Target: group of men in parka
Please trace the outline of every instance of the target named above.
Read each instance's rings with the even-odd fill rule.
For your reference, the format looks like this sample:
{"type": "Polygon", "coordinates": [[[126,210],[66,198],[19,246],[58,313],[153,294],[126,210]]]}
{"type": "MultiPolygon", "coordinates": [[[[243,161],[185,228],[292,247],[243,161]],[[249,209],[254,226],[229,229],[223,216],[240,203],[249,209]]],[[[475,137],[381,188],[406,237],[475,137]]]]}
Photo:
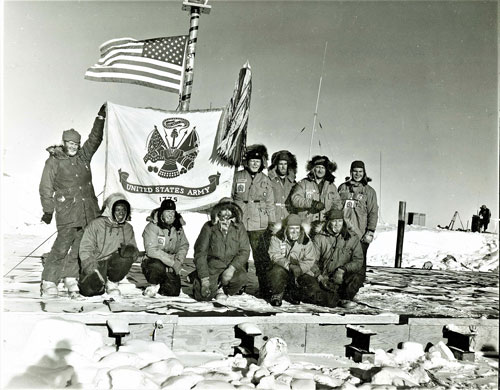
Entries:
{"type": "MultiPolygon", "coordinates": [[[[297,160],[289,150],[273,153],[267,175],[263,172],[267,165],[268,152],[264,145],[252,145],[247,148],[242,170],[235,173],[232,198],[224,198],[212,208],[209,221],[204,224],[194,245],[194,261],[196,269],[188,277],[193,283],[193,295],[196,300],[207,301],[221,295],[241,294],[246,288],[249,255],[252,250],[259,287],[257,295],[278,307],[284,299],[291,303],[305,302],[334,307],[340,304],[345,307],[353,306],[352,300],[365,280],[367,249],[373,238],[377,222],[378,210],[375,190],[370,186],[363,161],[354,161],[351,165],[350,178],[338,188],[334,185],[336,165],[326,156],[314,156],[307,164],[308,176],[296,183],[297,160]]],[[[106,108],[103,104],[87,141],[80,147],[80,134],[72,129],[63,132],[63,145],[48,148],[50,156],[45,165],[40,186],[40,195],[44,213],[41,221],[50,223],[55,210],[58,234],[50,253],[44,260],[41,288],[42,297],[58,296],[58,283],[62,278],[70,296],[107,294],[121,294],[117,283],[124,278],[139,255],[130,219],[132,207],[122,194],[114,194],[107,199],[100,213],[92,183],[90,161],[102,141],[106,108]]],[[[164,200],[159,207],[151,212],[143,234],[145,254],[140,264],[149,285],[144,291],[144,295],[178,296],[181,291],[180,273],[190,245],[182,228],[185,223],[172,200],[164,200]]]]}

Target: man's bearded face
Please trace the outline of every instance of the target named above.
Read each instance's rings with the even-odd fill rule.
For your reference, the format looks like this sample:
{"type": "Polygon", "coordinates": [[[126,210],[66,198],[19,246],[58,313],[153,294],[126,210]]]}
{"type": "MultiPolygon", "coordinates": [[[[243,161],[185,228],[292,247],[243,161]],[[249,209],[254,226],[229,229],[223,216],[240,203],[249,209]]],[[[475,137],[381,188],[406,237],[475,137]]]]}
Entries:
{"type": "Polygon", "coordinates": [[[64,141],[64,150],[67,155],[71,157],[76,155],[79,149],[80,145],[80,144],[73,141],[64,141]]]}
{"type": "Polygon", "coordinates": [[[161,217],[164,223],[165,222],[167,224],[171,224],[174,222],[175,214],[175,210],[163,210],[161,217]]]}

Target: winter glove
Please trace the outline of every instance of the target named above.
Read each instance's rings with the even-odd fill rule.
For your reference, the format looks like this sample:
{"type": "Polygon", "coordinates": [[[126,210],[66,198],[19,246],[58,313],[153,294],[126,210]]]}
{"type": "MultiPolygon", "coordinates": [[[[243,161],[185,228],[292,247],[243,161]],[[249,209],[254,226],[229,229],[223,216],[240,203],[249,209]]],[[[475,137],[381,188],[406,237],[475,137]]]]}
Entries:
{"type": "Polygon", "coordinates": [[[339,268],[337,268],[333,275],[332,282],[336,285],[340,285],[342,284],[345,271],[343,269],[339,268]]]}
{"type": "Polygon", "coordinates": [[[375,234],[371,231],[367,231],[362,238],[362,242],[369,244],[373,241],[374,235],[375,234]]]}
{"type": "Polygon", "coordinates": [[[46,224],[50,224],[52,219],[53,215],[54,214],[45,212],[41,218],[41,222],[42,221],[46,224]]]}
{"type": "Polygon", "coordinates": [[[226,286],[230,281],[233,277],[235,271],[235,267],[231,265],[222,273],[221,278],[221,284],[224,286],[226,286]]]}
{"type": "Polygon", "coordinates": [[[201,296],[205,298],[209,297],[210,295],[210,284],[209,277],[207,277],[201,279],[201,296]]]}
{"type": "Polygon", "coordinates": [[[289,267],[291,272],[292,272],[295,278],[298,278],[302,273],[302,271],[299,265],[293,264],[292,263],[289,267]]]}
{"type": "Polygon", "coordinates": [[[176,275],[180,275],[180,272],[182,268],[182,263],[180,262],[181,261],[175,260],[173,266],[171,267],[174,271],[176,275]]]}
{"type": "Polygon", "coordinates": [[[320,201],[312,200],[312,202],[311,206],[309,210],[312,214],[314,214],[318,213],[325,208],[325,205],[320,201]]]}
{"type": "Polygon", "coordinates": [[[102,116],[100,117],[106,118],[106,106],[107,106],[105,102],[101,107],[98,113],[98,116],[102,116]]]}
{"type": "Polygon", "coordinates": [[[137,257],[139,253],[138,249],[134,246],[129,244],[130,245],[124,245],[122,244],[119,249],[119,253],[121,257],[126,258],[135,258],[137,257]]]}

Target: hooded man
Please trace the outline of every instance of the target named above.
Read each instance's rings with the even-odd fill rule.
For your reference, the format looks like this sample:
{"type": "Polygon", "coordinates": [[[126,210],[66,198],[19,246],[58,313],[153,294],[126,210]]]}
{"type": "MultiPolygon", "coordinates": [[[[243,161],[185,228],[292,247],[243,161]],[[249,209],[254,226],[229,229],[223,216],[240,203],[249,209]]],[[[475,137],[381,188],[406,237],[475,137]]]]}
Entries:
{"type": "Polygon", "coordinates": [[[192,273],[193,283],[193,294],[195,299],[199,301],[209,301],[217,295],[220,286],[224,294],[233,295],[240,293],[246,285],[247,279],[247,271],[250,248],[248,236],[244,226],[241,222],[242,211],[238,205],[229,198],[223,198],[211,209],[211,220],[204,224],[194,245],[194,260],[196,271],[192,273]]]}
{"type": "Polygon", "coordinates": [[[356,233],[360,237],[364,260],[363,265],[366,269],[368,247],[373,240],[378,220],[378,209],[377,198],[375,190],[368,184],[371,180],[366,173],[365,165],[363,161],[356,160],[351,163],[350,174],[350,179],[339,186],[339,193],[344,205],[344,215],[348,224],[356,233]]]}
{"type": "Polygon", "coordinates": [[[491,213],[489,209],[488,209],[486,205],[482,205],[479,212],[479,232],[480,232],[482,227],[484,233],[486,231],[491,218],[491,213]]]}
{"type": "Polygon", "coordinates": [[[79,250],[81,269],[79,285],[80,293],[85,296],[101,295],[105,292],[111,295],[120,295],[118,284],[127,274],[139,254],[136,243],[133,228],[130,222],[131,208],[129,203],[125,198],[123,194],[115,193],[106,198],[103,214],[89,223],[85,230],[81,241],[79,250]]]}
{"type": "Polygon", "coordinates": [[[343,211],[332,209],[326,216],[326,220],[322,225],[318,233],[314,235],[313,240],[319,252],[319,256],[318,265],[320,273],[318,280],[324,290],[329,291],[337,296],[341,299],[341,306],[348,308],[355,305],[352,301],[355,295],[361,287],[365,279],[365,269],[363,266],[363,255],[358,236],[354,232],[350,232],[344,218],[343,211]]]}
{"type": "Polygon", "coordinates": [[[327,156],[322,156],[316,155],[307,164],[306,168],[308,172],[307,176],[296,184],[291,191],[290,205],[292,210],[298,213],[301,218],[309,223],[315,221],[324,221],[325,213],[332,209],[342,210],[342,203],[335,184],[334,183],[335,177],[333,174],[338,166],[335,162],[331,162],[327,156]]]}
{"type": "Polygon", "coordinates": [[[275,203],[275,212],[276,222],[279,222],[285,219],[289,213],[286,208],[286,201],[293,187],[296,182],[295,177],[296,177],[297,163],[296,157],[290,152],[286,150],[283,150],[273,153],[271,160],[271,164],[268,169],[268,176],[271,181],[272,185],[275,203]]]}
{"type": "Polygon", "coordinates": [[[160,208],[153,210],[150,216],[147,220],[149,221],[144,230],[143,235],[144,247],[146,252],[146,256],[143,260],[141,266],[143,272],[148,282],[152,284],[145,289],[144,295],[152,297],[158,292],[160,295],[171,296],[179,296],[181,289],[181,285],[180,272],[189,248],[189,244],[184,232],[183,227],[185,223],[181,216],[176,210],[176,205],[173,200],[167,199],[162,201],[160,208]]]}
{"type": "Polygon", "coordinates": [[[104,123],[106,115],[106,105],[104,104],[99,111],[88,139],[80,148],[81,135],[73,129],[65,130],[62,137],[63,145],[59,146],[52,146],[46,149],[50,155],[45,164],[39,187],[40,198],[44,214],[41,219],[45,224],[50,224],[55,210],[57,230],[57,237],[48,256],[45,260],[42,274],[41,291],[42,297],[58,297],[58,290],[57,286],[61,278],[64,278],[64,284],[71,297],[78,296],[78,286],[77,279],[79,271],[78,264],[78,256],[80,241],[83,234],[83,230],[93,219],[99,215],[99,206],[92,183],[92,178],[90,166],[91,160],[102,141],[104,123]]]}
{"type": "Polygon", "coordinates": [[[267,274],[269,266],[269,262],[265,252],[261,252],[259,245],[260,239],[268,227],[276,222],[275,213],[275,204],[271,179],[261,171],[267,166],[267,160],[268,156],[266,147],[263,145],[252,145],[247,148],[244,163],[244,169],[235,173],[232,195],[233,201],[243,210],[242,223],[247,231],[250,242],[258,280],[260,295],[264,297],[269,296],[269,283],[267,274]]]}
{"type": "Polygon", "coordinates": [[[318,253],[313,243],[304,231],[301,218],[295,214],[291,214],[284,220],[283,227],[271,240],[269,250],[269,255],[272,265],[269,274],[272,295],[270,302],[272,306],[281,306],[283,298],[294,304],[299,304],[302,298],[300,291],[302,285],[308,285],[315,281],[319,271],[315,264],[318,257],[318,253]]]}

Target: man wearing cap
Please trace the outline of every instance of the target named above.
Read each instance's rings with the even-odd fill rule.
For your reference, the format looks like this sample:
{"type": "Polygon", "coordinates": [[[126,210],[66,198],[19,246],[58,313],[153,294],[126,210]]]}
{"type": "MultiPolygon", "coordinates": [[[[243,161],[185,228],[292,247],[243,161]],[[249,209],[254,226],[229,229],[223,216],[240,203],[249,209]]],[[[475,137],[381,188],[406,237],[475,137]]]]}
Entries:
{"type": "Polygon", "coordinates": [[[378,209],[377,198],[375,190],[368,184],[371,180],[366,173],[365,165],[363,161],[356,160],[351,163],[350,174],[350,179],[339,186],[339,193],[344,205],[344,212],[345,218],[350,228],[354,230],[361,240],[361,244],[364,260],[363,264],[366,269],[366,260],[368,248],[373,239],[377,224],[378,218],[378,209]]]}
{"type": "Polygon", "coordinates": [[[292,188],[296,182],[295,177],[296,177],[297,163],[296,157],[290,152],[286,150],[283,150],[273,153],[271,160],[271,164],[268,169],[268,176],[271,181],[272,185],[275,203],[275,212],[276,222],[279,222],[285,219],[289,213],[287,210],[285,205],[292,188]]]}
{"type": "Polygon", "coordinates": [[[267,166],[267,160],[268,156],[266,147],[263,145],[251,145],[247,147],[244,162],[244,169],[235,173],[232,197],[236,204],[242,209],[243,213],[242,223],[247,231],[251,247],[259,285],[260,296],[265,297],[269,296],[269,289],[268,274],[269,262],[268,258],[259,245],[260,239],[268,227],[276,222],[275,215],[275,204],[272,184],[270,178],[261,171],[267,166]]]}
{"type": "Polygon", "coordinates": [[[54,297],[58,295],[57,286],[61,278],[64,278],[64,284],[71,296],[78,296],[78,286],[77,279],[79,271],[78,262],[78,254],[80,242],[83,234],[83,228],[99,214],[99,208],[92,182],[90,163],[92,158],[102,141],[104,124],[106,113],[105,103],[99,111],[88,139],[80,148],[80,134],[72,128],[63,132],[63,145],[46,148],[50,155],[45,164],[39,188],[40,197],[43,210],[42,222],[50,225],[54,212],[56,213],[57,236],[50,253],[44,262],[44,268],[42,274],[41,295],[45,297],[54,297]]]}
{"type": "Polygon", "coordinates": [[[335,184],[334,183],[335,177],[333,174],[338,166],[335,162],[331,162],[327,156],[322,156],[316,155],[307,164],[306,168],[308,172],[307,176],[296,184],[291,191],[291,209],[299,214],[306,222],[323,221],[325,213],[332,209],[342,209],[342,203],[335,184]]]}
{"type": "Polygon", "coordinates": [[[242,292],[247,282],[247,272],[250,247],[248,236],[244,226],[241,222],[242,212],[239,206],[229,198],[223,198],[211,209],[210,220],[204,224],[194,246],[194,261],[196,269],[190,276],[193,280],[193,294],[195,299],[199,301],[208,301],[219,295],[234,295],[242,292]]]}
{"type": "Polygon", "coordinates": [[[269,255],[271,260],[272,266],[269,273],[270,284],[272,293],[270,303],[274,306],[281,306],[283,298],[291,303],[296,304],[300,303],[302,298],[300,290],[302,285],[310,284],[315,281],[319,271],[315,264],[317,260],[318,254],[315,246],[303,229],[301,218],[295,214],[291,214],[284,220],[282,229],[275,235],[271,239],[269,250],[269,255]]]}
{"type": "Polygon", "coordinates": [[[319,258],[317,263],[320,273],[318,280],[322,288],[341,299],[341,306],[348,308],[355,305],[352,301],[355,295],[363,284],[365,277],[365,270],[363,266],[363,255],[360,243],[359,238],[354,232],[350,231],[344,219],[344,215],[342,210],[331,209],[326,215],[326,221],[321,224],[317,233],[313,236],[313,240],[319,253],[319,258]]]}
{"type": "Polygon", "coordinates": [[[170,199],[162,200],[160,208],[153,210],[151,214],[147,219],[149,222],[146,226],[143,233],[143,238],[146,255],[142,262],[141,267],[146,279],[151,285],[145,289],[144,295],[152,297],[158,292],[160,295],[169,296],[179,296],[181,289],[181,285],[180,272],[189,248],[189,244],[183,229],[184,221],[180,214],[176,210],[176,205],[174,201],[170,199]]]}

